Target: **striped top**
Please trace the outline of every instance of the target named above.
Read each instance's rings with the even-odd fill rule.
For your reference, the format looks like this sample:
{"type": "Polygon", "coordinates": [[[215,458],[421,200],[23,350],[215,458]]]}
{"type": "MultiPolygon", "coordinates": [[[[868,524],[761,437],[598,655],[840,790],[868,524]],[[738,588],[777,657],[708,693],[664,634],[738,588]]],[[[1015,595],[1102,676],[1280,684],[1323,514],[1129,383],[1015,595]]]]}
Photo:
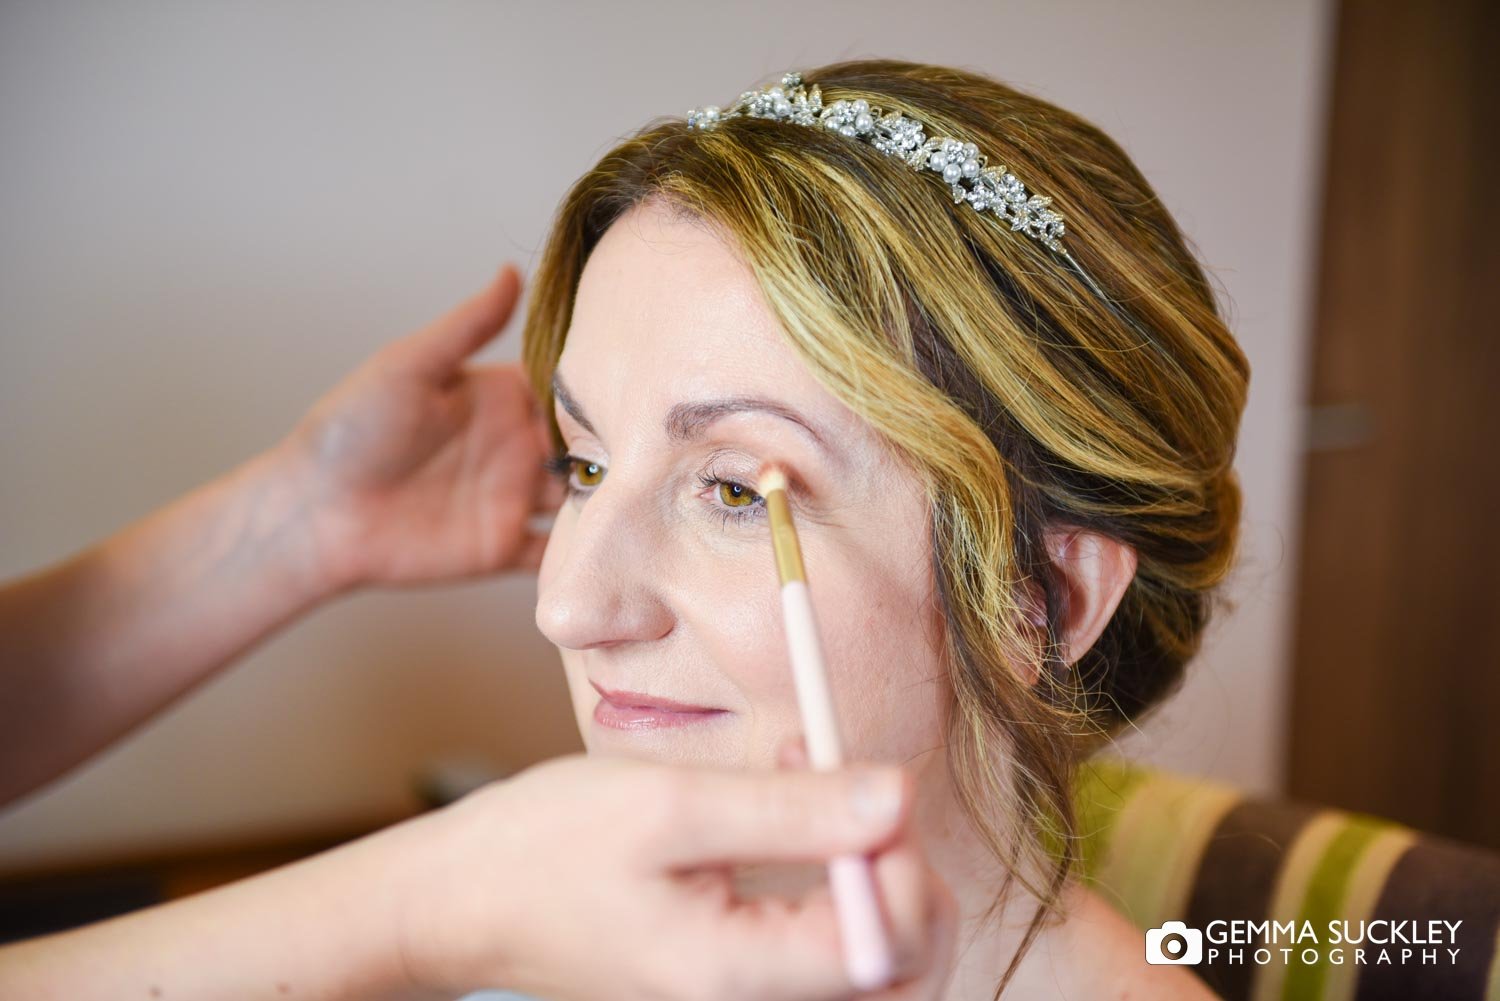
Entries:
{"type": "MultiPolygon", "coordinates": [[[[1500,1001],[1500,856],[1367,815],[1278,800],[1257,799],[1221,782],[1182,776],[1109,757],[1097,757],[1082,767],[1076,792],[1084,881],[1144,931],[1176,920],[1201,933],[1213,922],[1275,922],[1289,933],[1268,946],[1252,937],[1243,943],[1204,944],[1203,961],[1191,968],[1227,1001],[1411,1001],[1417,999],[1500,1001]],[[1439,922],[1442,942],[1383,942],[1396,921],[1407,939],[1439,922]],[[1377,922],[1381,943],[1359,933],[1361,922],[1377,922]],[[1338,925],[1341,941],[1334,942],[1328,922],[1338,925]],[[1310,929],[1312,940],[1294,933],[1310,929]]],[[[480,991],[460,1001],[541,1001],[508,991],[480,991]]]]}
{"type": "Polygon", "coordinates": [[[1223,783],[1184,777],[1102,756],[1084,766],[1077,791],[1085,880],[1143,930],[1177,919],[1201,933],[1214,921],[1279,922],[1282,930],[1261,956],[1264,939],[1221,943],[1193,969],[1224,998],[1236,1001],[1373,1001],[1438,998],[1466,1001],[1500,1001],[1500,856],[1366,815],[1278,800],[1255,799],[1223,783]]]}

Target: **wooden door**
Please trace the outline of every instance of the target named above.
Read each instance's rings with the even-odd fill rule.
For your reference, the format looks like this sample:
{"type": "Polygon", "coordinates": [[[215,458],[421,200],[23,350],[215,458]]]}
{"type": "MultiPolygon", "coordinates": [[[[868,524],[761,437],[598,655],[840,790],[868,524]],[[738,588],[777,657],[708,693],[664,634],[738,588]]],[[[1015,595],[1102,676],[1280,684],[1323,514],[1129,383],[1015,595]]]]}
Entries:
{"type": "Polygon", "coordinates": [[[1315,320],[1296,627],[1288,792],[1297,797],[1386,816],[1435,832],[1500,849],[1500,492],[1500,99],[1500,5],[1490,0],[1346,2],[1339,11],[1315,320]]]}

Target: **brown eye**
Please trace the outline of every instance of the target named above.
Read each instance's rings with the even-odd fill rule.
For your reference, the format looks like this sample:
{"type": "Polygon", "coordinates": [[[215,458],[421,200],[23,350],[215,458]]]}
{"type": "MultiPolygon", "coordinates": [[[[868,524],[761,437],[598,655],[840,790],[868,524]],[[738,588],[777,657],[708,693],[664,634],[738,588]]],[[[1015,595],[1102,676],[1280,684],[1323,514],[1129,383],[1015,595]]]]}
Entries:
{"type": "Polygon", "coordinates": [[[725,481],[721,481],[718,488],[720,499],[729,507],[747,507],[752,505],[757,496],[753,492],[738,484],[725,481]]]}
{"type": "Polygon", "coordinates": [[[596,486],[603,476],[603,468],[597,463],[574,460],[574,467],[580,482],[583,486],[596,486]]]}

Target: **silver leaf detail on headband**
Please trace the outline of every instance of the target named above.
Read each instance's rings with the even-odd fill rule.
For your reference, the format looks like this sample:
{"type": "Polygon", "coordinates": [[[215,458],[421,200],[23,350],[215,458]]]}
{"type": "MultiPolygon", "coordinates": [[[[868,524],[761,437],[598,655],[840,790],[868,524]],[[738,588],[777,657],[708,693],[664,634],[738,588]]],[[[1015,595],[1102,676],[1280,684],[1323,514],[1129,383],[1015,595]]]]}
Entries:
{"type": "Polygon", "coordinates": [[[950,187],[955,204],[966,202],[979,212],[989,211],[1010,225],[1011,231],[1021,231],[1066,258],[1101,298],[1108,299],[1060,243],[1065,231],[1064,216],[1050,208],[1051,198],[1031,193],[1005,166],[992,167],[974,144],[943,136],[928,136],[923,123],[894,111],[887,114],[864,99],[838,100],[824,106],[819,85],[806,88],[798,72],[785,73],[779,84],[744,92],[730,108],[722,110],[712,105],[687,111],[688,128],[709,130],[725,119],[742,116],[773,119],[809,126],[819,126],[868,144],[887,155],[896,156],[916,170],[938,173],[950,187]]]}

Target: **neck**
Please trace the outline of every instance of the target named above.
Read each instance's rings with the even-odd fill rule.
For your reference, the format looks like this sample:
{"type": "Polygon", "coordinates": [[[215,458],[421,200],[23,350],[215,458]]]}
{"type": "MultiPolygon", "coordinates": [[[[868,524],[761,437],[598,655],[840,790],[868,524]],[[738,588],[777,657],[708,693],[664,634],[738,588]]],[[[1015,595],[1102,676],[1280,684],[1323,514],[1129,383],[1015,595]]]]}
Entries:
{"type": "MultiPolygon", "coordinates": [[[[939,755],[919,779],[916,823],[923,846],[932,867],[954,893],[959,911],[958,933],[952,962],[953,972],[943,997],[947,1001],[983,1001],[990,998],[1017,952],[1039,907],[1036,900],[1019,878],[1004,886],[1005,872],[986,840],[960,803],[944,756],[939,755]],[[997,909],[992,906],[1004,893],[1005,900],[997,909]]],[[[1018,965],[1005,994],[1010,997],[1036,997],[1055,996],[1060,980],[1045,960],[1049,940],[1056,935],[1056,922],[1044,924],[1018,965]]],[[[1031,886],[1046,886],[1051,874],[1030,868],[1024,875],[1031,886]]]]}
{"type": "MultiPolygon", "coordinates": [[[[1011,885],[1006,902],[986,918],[993,902],[1002,893],[1003,869],[956,797],[951,779],[941,755],[924,770],[919,770],[914,822],[929,864],[953,892],[959,908],[959,923],[951,974],[943,1001],[988,1001],[1022,942],[1038,904],[1018,880],[1011,885]]],[[[1011,997],[1054,996],[1068,984],[1072,963],[1054,964],[1051,957],[1064,933],[1056,922],[1045,924],[1018,966],[1005,995],[1011,997]]],[[[825,871],[822,865],[754,865],[736,870],[736,886],[744,896],[799,895],[823,879],[825,871]]],[[[1046,885],[1046,873],[1029,873],[1031,885],[1046,885]]]]}

